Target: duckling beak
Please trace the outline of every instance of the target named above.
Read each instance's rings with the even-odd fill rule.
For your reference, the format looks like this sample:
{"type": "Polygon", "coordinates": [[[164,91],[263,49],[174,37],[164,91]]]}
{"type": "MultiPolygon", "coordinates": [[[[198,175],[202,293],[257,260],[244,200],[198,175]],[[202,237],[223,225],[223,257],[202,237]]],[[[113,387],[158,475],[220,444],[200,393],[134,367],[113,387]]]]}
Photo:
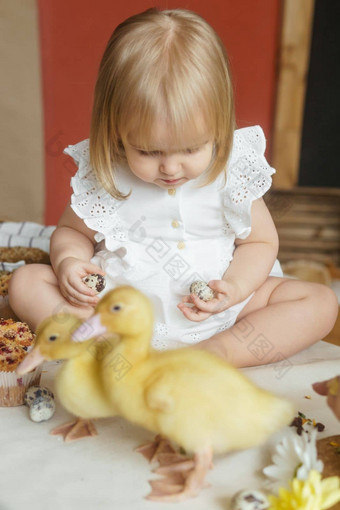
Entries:
{"type": "Polygon", "coordinates": [[[100,336],[108,333],[107,328],[102,325],[99,314],[94,314],[96,315],[91,316],[88,320],[82,323],[81,326],[74,331],[71,336],[72,341],[77,342],[83,342],[95,337],[99,337],[100,336]]]}
{"type": "Polygon", "coordinates": [[[42,355],[38,346],[35,347],[35,348],[26,355],[24,359],[18,366],[16,370],[16,373],[21,376],[31,371],[41,364],[45,359],[42,355]]]}

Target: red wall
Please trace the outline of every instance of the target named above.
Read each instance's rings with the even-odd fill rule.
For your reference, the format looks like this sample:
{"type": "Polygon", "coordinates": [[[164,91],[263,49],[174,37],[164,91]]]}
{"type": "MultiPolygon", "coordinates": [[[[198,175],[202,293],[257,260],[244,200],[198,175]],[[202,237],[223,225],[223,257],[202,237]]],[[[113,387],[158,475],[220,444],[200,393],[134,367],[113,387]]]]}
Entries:
{"type": "Polygon", "coordinates": [[[277,46],[280,22],[280,0],[183,0],[159,0],[158,4],[147,0],[126,0],[122,2],[115,0],[38,0],[40,27],[45,134],[46,196],[45,224],[55,224],[69,199],[71,192],[69,182],[76,169],[70,159],[62,153],[63,148],[88,137],[93,92],[98,66],[107,41],[116,25],[129,16],[153,6],[161,8],[186,8],[195,11],[204,17],[218,32],[225,44],[230,58],[235,87],[237,123],[239,127],[255,124],[261,124],[270,143],[270,139],[275,95],[277,46]]]}

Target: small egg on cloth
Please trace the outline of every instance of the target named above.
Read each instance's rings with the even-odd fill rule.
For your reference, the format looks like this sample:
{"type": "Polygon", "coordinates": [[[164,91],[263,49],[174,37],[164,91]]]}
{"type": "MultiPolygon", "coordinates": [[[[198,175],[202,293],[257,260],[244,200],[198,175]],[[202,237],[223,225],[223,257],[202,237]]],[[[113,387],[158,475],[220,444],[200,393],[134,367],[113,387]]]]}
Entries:
{"type": "Polygon", "coordinates": [[[90,274],[85,277],[84,277],[82,281],[90,288],[94,290],[98,293],[99,293],[104,289],[106,284],[104,276],[100,274],[90,274]]]}
{"type": "Polygon", "coordinates": [[[30,406],[30,410],[29,412],[31,420],[35,422],[39,422],[48,420],[54,415],[55,411],[55,403],[53,398],[49,397],[38,397],[30,406]]]}
{"type": "Polygon", "coordinates": [[[205,301],[208,301],[214,298],[214,291],[210,288],[206,282],[202,281],[194,281],[190,286],[190,293],[192,293],[196,295],[201,299],[205,301]]]}
{"type": "Polygon", "coordinates": [[[265,494],[258,490],[242,490],[235,494],[231,501],[230,510],[264,510],[269,508],[269,503],[267,498],[265,494]]]}
{"type": "Polygon", "coordinates": [[[24,402],[29,408],[29,414],[32,421],[37,422],[45,421],[49,419],[54,415],[55,409],[54,395],[47,387],[39,386],[30,386],[27,390],[24,396],[24,402]]]}
{"type": "Polygon", "coordinates": [[[47,387],[41,386],[30,386],[25,393],[24,398],[24,404],[30,406],[33,402],[33,401],[40,397],[47,397],[54,398],[52,391],[50,391],[47,387]]]}

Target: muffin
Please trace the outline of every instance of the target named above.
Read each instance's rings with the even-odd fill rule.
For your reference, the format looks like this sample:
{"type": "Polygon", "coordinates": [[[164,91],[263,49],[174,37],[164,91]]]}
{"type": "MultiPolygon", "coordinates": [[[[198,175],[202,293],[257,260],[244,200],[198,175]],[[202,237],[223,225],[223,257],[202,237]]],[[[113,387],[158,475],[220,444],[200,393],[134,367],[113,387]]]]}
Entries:
{"type": "Polygon", "coordinates": [[[30,330],[27,324],[22,322],[16,322],[12,319],[0,319],[0,407],[10,407],[24,404],[24,395],[28,387],[39,384],[41,375],[42,367],[38,367],[24,376],[18,377],[15,371],[17,367],[22,361],[28,351],[32,349],[35,340],[35,336],[30,330]]]}

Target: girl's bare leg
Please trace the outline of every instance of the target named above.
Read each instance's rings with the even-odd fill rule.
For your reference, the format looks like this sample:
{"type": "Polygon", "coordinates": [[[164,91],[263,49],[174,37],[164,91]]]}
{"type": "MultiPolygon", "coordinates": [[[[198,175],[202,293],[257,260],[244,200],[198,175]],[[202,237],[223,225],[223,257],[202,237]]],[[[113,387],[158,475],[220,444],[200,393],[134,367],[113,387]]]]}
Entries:
{"type": "Polygon", "coordinates": [[[85,319],[89,317],[93,312],[94,308],[90,306],[78,307],[72,305],[61,295],[56,277],[51,267],[44,264],[31,264],[18,268],[14,273],[9,284],[9,300],[11,308],[20,319],[28,324],[31,329],[35,331],[38,324],[45,318],[55,314],[68,312],[85,319]]]}
{"type": "Polygon", "coordinates": [[[321,339],[329,333],[334,325],[339,309],[337,298],[334,292],[329,288],[323,285],[284,278],[269,277],[265,283],[259,288],[243,310],[239,314],[237,322],[231,328],[197,344],[197,348],[201,348],[212,351],[238,367],[251,366],[283,361],[292,355],[321,339]]]}

